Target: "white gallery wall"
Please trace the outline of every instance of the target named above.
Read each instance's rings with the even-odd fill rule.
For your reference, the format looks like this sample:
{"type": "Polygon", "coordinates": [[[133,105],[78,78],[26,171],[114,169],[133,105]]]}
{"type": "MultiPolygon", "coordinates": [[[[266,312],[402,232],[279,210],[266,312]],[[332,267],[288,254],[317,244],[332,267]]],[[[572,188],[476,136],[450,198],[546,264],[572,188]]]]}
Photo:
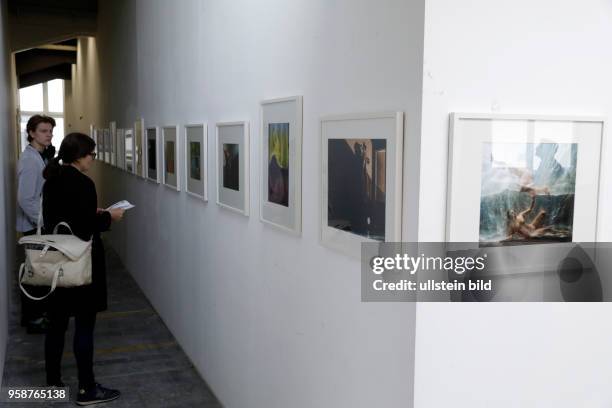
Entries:
{"type": "MultiPolygon", "coordinates": [[[[426,0],[425,25],[419,236],[420,241],[443,241],[445,237],[446,174],[448,149],[448,116],[450,112],[505,113],[602,116],[609,122],[612,118],[612,48],[609,43],[612,33],[612,4],[609,0],[567,1],[536,1],[518,0],[513,2],[474,0],[459,2],[448,0],[426,0]]],[[[436,408],[445,406],[479,408],[498,407],[603,407],[612,405],[609,377],[612,355],[610,340],[612,336],[612,304],[540,304],[532,303],[470,304],[420,303],[417,308],[415,392],[415,408],[436,408]]],[[[612,171],[612,147],[609,131],[604,146],[598,232],[600,241],[612,241],[612,187],[609,176],[612,171]]]]}
{"type": "Polygon", "coordinates": [[[14,119],[11,95],[12,84],[10,80],[11,64],[7,34],[7,16],[6,1],[1,1],[0,6],[0,134],[2,138],[2,144],[0,150],[0,384],[2,383],[3,369],[4,365],[8,331],[9,285],[14,271],[15,257],[15,220],[14,211],[15,207],[14,180],[15,156],[14,119]]]}
{"type": "MultiPolygon", "coordinates": [[[[205,202],[98,163],[95,173],[101,207],[123,198],[137,205],[106,237],[225,407],[410,407],[413,399],[415,304],[360,303],[360,262],[319,245],[319,118],[324,115],[358,112],[405,111],[407,128],[405,171],[408,188],[404,193],[404,236],[416,238],[419,137],[422,74],[423,2],[350,0],[242,1],[201,0],[165,1],[100,1],[97,41],[85,47],[86,38],[78,42],[83,52],[72,83],[74,110],[70,115],[74,130],[89,131],[88,119],[98,127],[106,127],[112,119],[119,128],[132,127],[135,120],[144,116],[145,126],[181,125],[207,122],[209,134],[209,161],[214,158],[214,122],[247,120],[251,129],[251,216],[247,218],[215,205],[215,177],[208,175],[210,202],[205,202]],[[303,158],[303,236],[292,236],[259,222],[260,100],[294,95],[304,95],[303,158]],[[99,67],[100,85],[95,91],[86,82],[91,64],[99,67]],[[80,107],[90,98],[102,101],[100,109],[80,107]]],[[[185,158],[181,140],[179,147],[179,166],[182,172],[185,158]]]]}

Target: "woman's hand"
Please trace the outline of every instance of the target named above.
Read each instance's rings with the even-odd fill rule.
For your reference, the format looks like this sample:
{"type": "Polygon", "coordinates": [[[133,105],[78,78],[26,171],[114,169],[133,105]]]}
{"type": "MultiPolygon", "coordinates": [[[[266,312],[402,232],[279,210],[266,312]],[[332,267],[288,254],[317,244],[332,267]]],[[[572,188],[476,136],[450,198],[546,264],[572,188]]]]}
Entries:
{"type": "Polygon", "coordinates": [[[112,209],[107,212],[109,212],[111,216],[111,220],[114,222],[120,221],[123,217],[124,211],[126,210],[117,208],[118,209],[112,209]]]}

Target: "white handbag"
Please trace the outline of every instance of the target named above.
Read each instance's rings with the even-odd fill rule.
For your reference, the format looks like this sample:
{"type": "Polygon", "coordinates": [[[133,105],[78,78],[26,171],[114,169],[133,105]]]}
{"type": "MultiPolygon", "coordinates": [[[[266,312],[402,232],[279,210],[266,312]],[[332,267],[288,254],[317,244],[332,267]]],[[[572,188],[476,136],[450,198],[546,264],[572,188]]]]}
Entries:
{"type": "Polygon", "coordinates": [[[23,236],[18,243],[25,246],[26,257],[25,262],[21,264],[19,274],[19,285],[24,294],[32,300],[41,300],[47,297],[58,287],[74,287],[92,284],[92,260],[91,256],[92,240],[84,241],[73,234],[69,225],[64,222],[58,223],[53,230],[53,234],[41,235],[42,199],[36,235],[23,236]],[[41,297],[33,297],[24,289],[23,284],[35,286],[50,286],[49,292],[41,297]],[[70,231],[70,235],[57,233],[59,226],[64,226],[70,231]]]}

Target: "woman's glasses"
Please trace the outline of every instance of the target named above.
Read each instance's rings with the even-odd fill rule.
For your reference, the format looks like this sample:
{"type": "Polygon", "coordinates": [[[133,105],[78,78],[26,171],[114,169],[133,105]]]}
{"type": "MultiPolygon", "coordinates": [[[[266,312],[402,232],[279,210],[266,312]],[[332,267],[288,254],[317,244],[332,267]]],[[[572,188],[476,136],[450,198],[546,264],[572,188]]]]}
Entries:
{"type": "Polygon", "coordinates": [[[97,154],[96,152],[92,152],[88,154],[91,155],[93,159],[95,159],[97,155],[97,154]]]}

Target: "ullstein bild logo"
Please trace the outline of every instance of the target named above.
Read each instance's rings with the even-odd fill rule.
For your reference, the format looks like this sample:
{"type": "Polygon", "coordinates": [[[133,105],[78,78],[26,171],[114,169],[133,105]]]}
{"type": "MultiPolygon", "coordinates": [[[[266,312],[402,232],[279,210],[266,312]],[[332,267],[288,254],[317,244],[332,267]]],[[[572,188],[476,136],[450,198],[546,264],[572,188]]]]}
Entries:
{"type": "Polygon", "coordinates": [[[379,275],[387,271],[403,271],[408,272],[413,275],[420,271],[453,271],[457,274],[460,275],[473,270],[480,271],[484,270],[486,266],[485,262],[487,255],[476,257],[430,257],[423,254],[417,257],[413,257],[406,254],[397,254],[393,257],[373,257],[371,267],[374,274],[379,275]]]}

